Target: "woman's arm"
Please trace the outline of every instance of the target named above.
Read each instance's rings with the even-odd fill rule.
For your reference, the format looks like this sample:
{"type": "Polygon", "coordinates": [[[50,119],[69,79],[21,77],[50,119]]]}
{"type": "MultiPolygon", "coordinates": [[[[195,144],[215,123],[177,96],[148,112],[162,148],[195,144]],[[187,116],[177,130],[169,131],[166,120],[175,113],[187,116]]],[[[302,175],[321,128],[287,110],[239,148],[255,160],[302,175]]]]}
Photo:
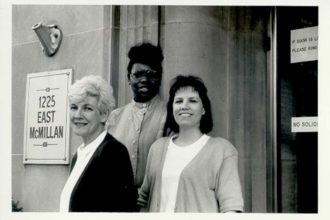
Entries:
{"type": "Polygon", "coordinates": [[[238,172],[237,159],[238,158],[236,149],[232,146],[230,149],[230,154],[225,157],[218,172],[217,177],[217,182],[216,193],[220,206],[220,212],[242,212],[244,204],[243,203],[243,199],[241,189],[240,181],[238,172]]]}
{"type": "Polygon", "coordinates": [[[142,186],[139,188],[138,193],[138,199],[137,204],[140,208],[140,212],[147,212],[147,207],[149,199],[150,187],[149,179],[150,167],[151,160],[150,155],[151,154],[149,151],[147,162],[145,174],[142,186]]]}

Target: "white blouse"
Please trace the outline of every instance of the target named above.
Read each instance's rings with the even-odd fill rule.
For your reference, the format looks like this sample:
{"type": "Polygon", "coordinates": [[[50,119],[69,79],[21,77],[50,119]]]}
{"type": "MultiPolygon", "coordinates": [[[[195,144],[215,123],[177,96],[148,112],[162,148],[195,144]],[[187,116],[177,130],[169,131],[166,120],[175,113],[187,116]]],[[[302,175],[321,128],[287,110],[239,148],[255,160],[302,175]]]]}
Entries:
{"type": "Polygon", "coordinates": [[[160,212],[174,212],[176,200],[178,186],[179,182],[179,178],[182,171],[186,166],[200,151],[205,145],[208,140],[211,137],[205,134],[192,144],[184,147],[176,145],[173,141],[173,136],[170,140],[164,163],[162,174],[161,187],[161,195],[160,212]]]}
{"type": "Polygon", "coordinates": [[[77,182],[86,166],[90,160],[92,156],[100,144],[101,144],[105,137],[107,133],[106,129],[93,141],[89,144],[85,146],[83,144],[78,147],[77,152],[77,160],[73,169],[62,191],[60,201],[60,212],[67,212],[69,211],[69,207],[72,190],[73,190],[77,182]]]}

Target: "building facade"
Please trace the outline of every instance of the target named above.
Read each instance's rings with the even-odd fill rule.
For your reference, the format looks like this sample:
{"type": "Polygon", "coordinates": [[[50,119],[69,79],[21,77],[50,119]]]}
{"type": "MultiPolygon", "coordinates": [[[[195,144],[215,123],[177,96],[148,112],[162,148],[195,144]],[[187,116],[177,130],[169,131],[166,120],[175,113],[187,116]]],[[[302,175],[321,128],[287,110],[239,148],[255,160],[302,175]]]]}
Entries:
{"type": "MultiPolygon", "coordinates": [[[[127,80],[127,54],[130,47],[140,42],[147,41],[162,47],[164,54],[162,86],[160,94],[166,101],[171,79],[179,74],[193,74],[201,77],[207,85],[212,106],[214,125],[211,135],[224,137],[233,143],[239,154],[239,172],[242,186],[246,212],[260,213],[273,212],[317,212],[317,133],[294,133],[290,131],[290,117],[317,116],[317,64],[317,60],[295,64],[290,64],[290,31],[295,29],[318,26],[318,7],[269,7],[201,6],[154,6],[66,5],[13,5],[12,10],[12,187],[12,197],[14,201],[18,200],[26,212],[58,212],[60,194],[68,176],[68,165],[42,164],[23,164],[24,128],[24,118],[27,74],[65,69],[72,69],[72,81],[93,73],[103,77],[112,85],[118,106],[122,106],[131,101],[132,95],[127,80]],[[42,52],[38,38],[31,27],[38,22],[45,24],[57,24],[63,32],[62,43],[58,52],[53,57],[48,57],[42,52]],[[303,72],[298,83],[294,75],[303,72]],[[308,187],[310,194],[303,193],[308,187]],[[287,22],[289,13],[291,21],[287,22]]],[[[70,134],[70,160],[80,143],[80,138],[70,134]]]]}

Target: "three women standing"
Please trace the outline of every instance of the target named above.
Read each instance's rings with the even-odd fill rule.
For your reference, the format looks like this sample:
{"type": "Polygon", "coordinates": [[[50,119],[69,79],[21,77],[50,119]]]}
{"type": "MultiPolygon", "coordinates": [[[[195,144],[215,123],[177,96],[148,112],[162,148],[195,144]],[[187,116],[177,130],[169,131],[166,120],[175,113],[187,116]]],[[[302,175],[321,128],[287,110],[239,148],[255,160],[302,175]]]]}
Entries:
{"type": "MultiPolygon", "coordinates": [[[[172,135],[159,139],[150,147],[144,180],[139,192],[138,204],[144,210],[152,212],[243,212],[243,201],[237,165],[238,154],[236,150],[231,143],[222,138],[206,135],[212,130],[213,125],[210,100],[207,95],[207,89],[200,78],[192,76],[177,76],[171,86],[169,100],[167,104],[167,115],[164,133],[172,135]]],[[[106,132],[104,126],[110,111],[114,104],[111,87],[100,77],[90,76],[78,81],[71,87],[69,96],[70,104],[70,117],[72,129],[77,135],[82,137],[83,143],[78,149],[72,161],[72,171],[61,195],[60,211],[82,211],[127,212],[136,210],[136,193],[129,156],[126,147],[106,132]]]]}

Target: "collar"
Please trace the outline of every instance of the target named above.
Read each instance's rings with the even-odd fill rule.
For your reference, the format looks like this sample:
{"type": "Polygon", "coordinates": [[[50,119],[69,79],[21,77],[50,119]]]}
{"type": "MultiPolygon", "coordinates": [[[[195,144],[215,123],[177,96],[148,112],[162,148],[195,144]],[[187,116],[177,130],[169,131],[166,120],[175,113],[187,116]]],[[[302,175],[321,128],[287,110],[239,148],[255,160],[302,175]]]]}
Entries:
{"type": "Polygon", "coordinates": [[[148,106],[151,106],[160,99],[159,95],[157,95],[159,94],[155,95],[152,99],[147,102],[142,103],[134,101],[134,99],[132,99],[133,106],[139,109],[146,109],[150,107],[148,106]]]}
{"type": "Polygon", "coordinates": [[[99,136],[90,143],[89,144],[85,146],[84,144],[80,145],[77,150],[78,157],[80,156],[78,155],[86,156],[90,154],[91,153],[93,153],[102,142],[104,139],[107,133],[107,132],[105,129],[99,136]]]}

